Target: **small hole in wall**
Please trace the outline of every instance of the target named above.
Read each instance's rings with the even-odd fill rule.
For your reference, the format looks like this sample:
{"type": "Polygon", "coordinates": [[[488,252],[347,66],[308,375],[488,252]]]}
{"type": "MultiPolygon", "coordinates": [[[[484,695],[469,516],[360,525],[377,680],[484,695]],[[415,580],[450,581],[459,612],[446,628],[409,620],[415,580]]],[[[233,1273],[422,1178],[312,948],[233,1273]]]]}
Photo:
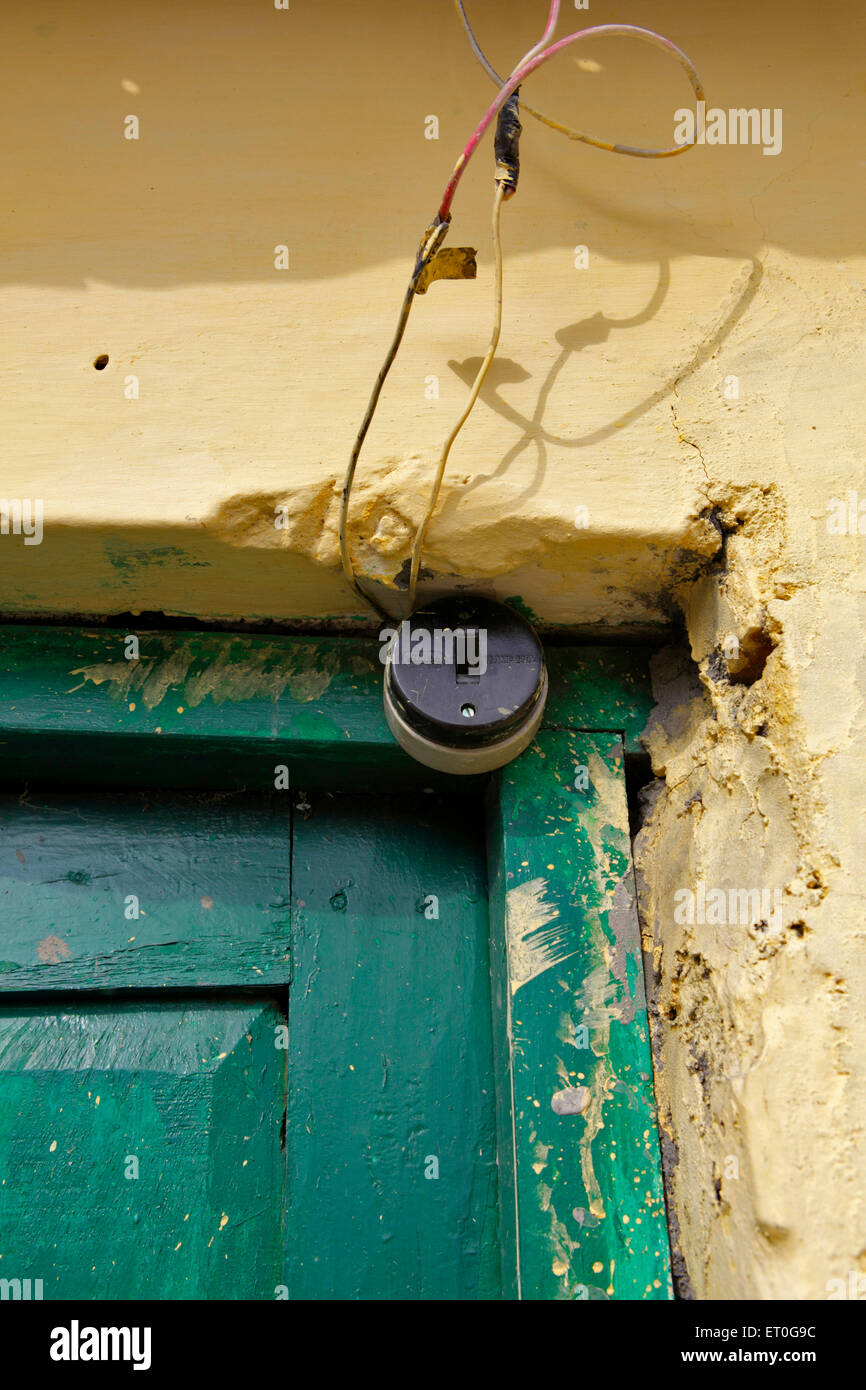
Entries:
{"type": "Polygon", "coordinates": [[[103,353],[96,357],[93,362],[93,367],[98,371],[103,371],[109,362],[109,355],[103,353]]]}

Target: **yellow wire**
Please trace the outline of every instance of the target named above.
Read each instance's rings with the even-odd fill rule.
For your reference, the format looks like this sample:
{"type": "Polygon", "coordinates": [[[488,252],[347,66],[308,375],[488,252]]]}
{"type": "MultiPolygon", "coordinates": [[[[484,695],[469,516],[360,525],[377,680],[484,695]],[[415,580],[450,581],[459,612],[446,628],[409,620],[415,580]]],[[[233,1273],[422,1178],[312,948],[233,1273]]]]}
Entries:
{"type": "Polygon", "coordinates": [[[412,555],[409,590],[411,608],[415,609],[417,584],[425,535],[437,503],[449,455],[453,444],[473,409],[494,357],[500,337],[502,317],[502,279],[501,210],[505,192],[505,184],[498,181],[493,206],[492,224],[494,257],[494,318],[491,339],[487,352],[477,374],[467,403],[455,425],[448,436],[442,449],[431,495],[426,512],[417,532],[412,555]]]}

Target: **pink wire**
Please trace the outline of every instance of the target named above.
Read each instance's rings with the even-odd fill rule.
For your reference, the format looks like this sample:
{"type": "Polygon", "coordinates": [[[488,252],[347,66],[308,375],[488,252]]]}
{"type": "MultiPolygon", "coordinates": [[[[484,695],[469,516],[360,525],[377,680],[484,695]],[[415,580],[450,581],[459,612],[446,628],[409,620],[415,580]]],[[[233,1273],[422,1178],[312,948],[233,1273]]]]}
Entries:
{"type": "MultiPolygon", "coordinates": [[[[465,147],[455,166],[444,193],[438,215],[440,221],[448,220],[455,192],[466,166],[488,127],[516,88],[537,69],[572,43],[590,37],[608,35],[629,35],[642,38],[674,55],[684,65],[697,100],[703,100],[703,88],[697,73],[687,55],[672,42],[656,32],[638,26],[618,24],[605,24],[572,33],[519,65],[512,73],[493,101],[465,147]]],[[[559,6],[554,0],[545,32],[545,38],[555,25],[559,6]]],[[[663,154],[683,152],[691,146],[687,143],[658,153],[663,154]]]]}
{"type": "Polygon", "coordinates": [[[551,37],[556,28],[558,22],[561,0],[551,0],[547,24],[541,39],[526,53],[517,66],[521,67],[527,63],[540,52],[551,37]]]}

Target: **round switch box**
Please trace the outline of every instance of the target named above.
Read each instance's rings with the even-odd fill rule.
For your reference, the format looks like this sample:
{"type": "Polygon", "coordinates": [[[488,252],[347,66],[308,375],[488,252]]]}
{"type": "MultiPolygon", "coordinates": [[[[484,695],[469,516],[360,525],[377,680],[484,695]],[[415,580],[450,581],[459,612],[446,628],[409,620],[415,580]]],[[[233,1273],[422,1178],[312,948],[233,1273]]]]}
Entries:
{"type": "Polygon", "coordinates": [[[547,693],[547,677],[541,645],[531,625],[506,606],[481,597],[446,598],[417,611],[396,629],[387,655],[384,683],[384,701],[387,723],[398,743],[417,761],[441,771],[462,774],[485,772],[507,764],[528,746],[540,725],[547,693]]]}

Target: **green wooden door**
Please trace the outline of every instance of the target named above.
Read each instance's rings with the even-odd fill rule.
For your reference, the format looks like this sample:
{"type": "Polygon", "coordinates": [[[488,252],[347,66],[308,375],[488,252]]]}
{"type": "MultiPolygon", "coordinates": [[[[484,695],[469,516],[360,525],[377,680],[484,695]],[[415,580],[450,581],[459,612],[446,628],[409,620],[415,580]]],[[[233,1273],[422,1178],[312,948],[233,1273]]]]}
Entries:
{"type": "Polygon", "coordinates": [[[186,998],[174,1002],[72,1003],[6,1006],[0,1014],[0,1247],[3,1278],[30,1281],[47,1299],[246,1299],[271,1296],[280,1276],[279,1205],[283,1186],[279,1147],[285,1080],[274,1052],[274,1028],[283,1021],[275,1002],[186,998]]]}
{"type": "Polygon", "coordinates": [[[0,1011],[0,1278],[27,1281],[46,1298],[271,1298],[281,1279],[280,1217],[285,1181],[281,1141],[286,1089],[286,1052],[276,1045],[285,1028],[287,1005],[290,825],[288,807],[263,797],[145,793],[9,796],[0,801],[0,974],[7,997],[0,1011]]]}
{"type": "Polygon", "coordinates": [[[472,1298],[499,1296],[494,1089],[483,827],[477,804],[427,796],[411,800],[315,795],[296,812],[292,840],[288,798],[142,794],[5,798],[0,808],[3,980],[22,999],[0,1008],[0,1271],[11,1278],[41,1280],[44,1296],[112,1298],[472,1298]],[[290,855],[294,855],[294,904],[290,929],[290,855]]]}
{"type": "Polygon", "coordinates": [[[381,668],[369,640],[142,633],[137,658],[117,631],[0,628],[0,636],[0,974],[0,1298],[659,1299],[670,1297],[670,1272],[625,790],[625,764],[651,707],[645,661],[621,650],[552,648],[546,721],[527,753],[490,779],[450,779],[414,765],[391,740],[381,709],[381,668]]]}

